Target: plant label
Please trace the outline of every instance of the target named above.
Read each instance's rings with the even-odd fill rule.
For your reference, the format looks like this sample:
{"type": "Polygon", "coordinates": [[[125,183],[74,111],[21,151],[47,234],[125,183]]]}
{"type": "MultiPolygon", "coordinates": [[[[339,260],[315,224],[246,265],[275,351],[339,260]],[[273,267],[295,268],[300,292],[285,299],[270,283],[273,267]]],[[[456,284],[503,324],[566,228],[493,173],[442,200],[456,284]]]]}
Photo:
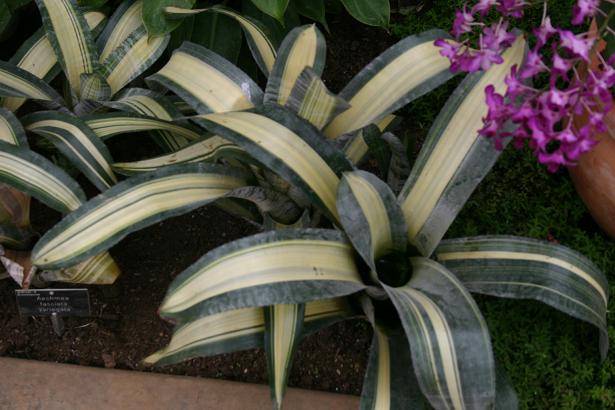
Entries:
{"type": "Polygon", "coordinates": [[[30,289],[26,290],[16,290],[16,300],[20,316],[90,316],[90,312],[89,293],[88,289],[30,289]]]}

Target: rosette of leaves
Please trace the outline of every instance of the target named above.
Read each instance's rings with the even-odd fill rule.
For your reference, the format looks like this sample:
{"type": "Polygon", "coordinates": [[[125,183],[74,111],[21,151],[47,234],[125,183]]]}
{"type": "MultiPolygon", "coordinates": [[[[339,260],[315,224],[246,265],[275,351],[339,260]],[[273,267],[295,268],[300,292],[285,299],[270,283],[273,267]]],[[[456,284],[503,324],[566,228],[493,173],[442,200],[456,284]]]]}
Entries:
{"type": "MultiPolygon", "coordinates": [[[[486,110],[482,101],[487,84],[502,90],[510,66],[523,62],[525,45],[521,36],[504,56],[505,63],[465,78],[440,112],[416,161],[411,167],[403,143],[386,129],[394,111],[451,78],[448,64],[432,43],[442,32],[430,32],[404,39],[371,62],[337,96],[329,92],[319,76],[325,63],[324,40],[314,25],[294,29],[277,50],[255,29],[252,50],[270,77],[264,91],[232,64],[209,50],[185,42],[162,69],[147,79],[151,85],[168,88],[199,114],[191,119],[214,135],[171,154],[134,163],[116,164],[115,169],[137,174],[90,201],[56,225],[35,246],[33,260],[40,267],[57,268],[74,264],[115,244],[127,233],[168,215],[183,212],[208,201],[232,198],[251,199],[274,230],[229,243],[208,253],[174,280],[160,309],[161,316],[178,324],[169,346],[145,359],[147,363],[168,364],[191,358],[262,346],[267,354],[272,400],[280,408],[294,351],[303,336],[341,319],[363,317],[374,326],[374,340],[363,390],[362,408],[421,408],[425,399],[435,408],[487,408],[516,406],[515,392],[495,366],[488,328],[470,292],[513,298],[536,299],[599,328],[600,352],[603,358],[609,345],[606,330],[607,283],[603,274],[582,255],[558,245],[518,237],[494,236],[441,240],[467,198],[496,161],[500,151],[477,133],[486,110]],[[185,172],[183,167],[223,159],[222,164],[201,167],[233,174],[230,179],[210,178],[222,184],[215,190],[199,191],[194,185],[176,190],[168,175],[185,172]],[[369,153],[378,157],[388,183],[355,167],[369,153]],[[321,213],[336,229],[304,228],[321,213]]],[[[171,8],[166,12],[186,15],[199,11],[171,8]]]]}

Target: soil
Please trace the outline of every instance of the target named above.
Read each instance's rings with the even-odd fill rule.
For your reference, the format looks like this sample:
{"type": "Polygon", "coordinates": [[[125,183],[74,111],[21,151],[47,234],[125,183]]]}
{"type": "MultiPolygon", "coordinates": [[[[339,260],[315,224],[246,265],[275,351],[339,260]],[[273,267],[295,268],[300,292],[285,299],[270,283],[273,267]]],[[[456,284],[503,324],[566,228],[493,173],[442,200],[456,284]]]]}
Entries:
{"type": "MultiPolygon", "coordinates": [[[[267,374],[264,352],[260,349],[191,360],[178,365],[159,368],[146,368],[139,362],[147,355],[165,346],[171,337],[172,326],[158,318],[156,311],[172,279],[209,250],[229,241],[257,232],[255,228],[243,221],[230,216],[214,206],[207,206],[185,215],[170,219],[130,235],[110,250],[124,273],[113,286],[89,286],[93,318],[65,318],[66,331],[62,337],[55,336],[49,318],[20,318],[16,308],[14,291],[18,287],[8,279],[0,282],[0,355],[38,360],[216,378],[266,384],[267,374]]],[[[335,324],[303,340],[295,358],[289,384],[297,387],[360,395],[371,338],[370,325],[356,320],[335,324]]],[[[324,77],[332,91],[338,91],[366,64],[395,41],[385,30],[360,25],[346,15],[329,16],[332,32],[327,35],[328,57],[324,77]]],[[[33,201],[32,223],[42,233],[59,220],[59,215],[33,201]]],[[[55,287],[67,287],[60,283],[55,287]]]]}

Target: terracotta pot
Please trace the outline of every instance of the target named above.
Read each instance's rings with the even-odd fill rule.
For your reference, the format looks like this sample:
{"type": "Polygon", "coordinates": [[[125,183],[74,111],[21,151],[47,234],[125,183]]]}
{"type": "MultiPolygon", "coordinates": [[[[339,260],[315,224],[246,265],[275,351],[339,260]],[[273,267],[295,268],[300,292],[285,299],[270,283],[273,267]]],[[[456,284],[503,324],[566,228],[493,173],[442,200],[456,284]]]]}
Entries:
{"type": "MultiPolygon", "coordinates": [[[[608,235],[615,239],[615,134],[611,128],[611,132],[600,136],[600,142],[590,151],[580,157],[577,166],[568,168],[576,189],[595,220],[608,235]]],[[[609,113],[611,123],[615,123],[615,109],[609,113]]]]}

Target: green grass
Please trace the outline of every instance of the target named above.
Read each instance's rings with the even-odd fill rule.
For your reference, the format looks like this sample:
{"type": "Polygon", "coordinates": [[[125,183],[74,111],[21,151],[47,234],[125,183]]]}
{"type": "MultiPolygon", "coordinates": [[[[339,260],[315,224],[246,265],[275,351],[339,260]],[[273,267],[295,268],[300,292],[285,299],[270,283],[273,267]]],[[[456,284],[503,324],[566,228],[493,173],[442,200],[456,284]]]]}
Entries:
{"type": "MultiPolygon", "coordinates": [[[[593,327],[536,302],[506,300],[487,297],[477,297],[491,330],[496,358],[509,374],[516,389],[522,409],[594,409],[615,408],[615,354],[610,354],[604,363],[600,364],[598,350],[598,332],[593,327]]],[[[543,239],[551,238],[586,255],[598,265],[609,278],[611,295],[615,294],[615,242],[601,233],[577,195],[567,173],[551,174],[536,162],[531,152],[515,150],[509,146],[492,171],[475,192],[448,233],[448,237],[470,236],[484,234],[511,234],[543,239]]],[[[437,0],[432,10],[419,18],[412,16],[391,26],[391,31],[400,37],[437,27],[446,29],[450,26],[455,8],[464,2],[437,0]]],[[[452,82],[413,104],[405,113],[421,128],[428,128],[456,85],[452,82]]],[[[556,25],[569,20],[572,1],[550,1],[550,12],[556,25]]],[[[522,25],[528,27],[539,22],[541,10],[534,10],[522,25]]],[[[609,333],[611,342],[615,342],[615,319],[609,317],[609,333]]],[[[610,311],[615,311],[615,304],[611,298],[610,311]]]]}

